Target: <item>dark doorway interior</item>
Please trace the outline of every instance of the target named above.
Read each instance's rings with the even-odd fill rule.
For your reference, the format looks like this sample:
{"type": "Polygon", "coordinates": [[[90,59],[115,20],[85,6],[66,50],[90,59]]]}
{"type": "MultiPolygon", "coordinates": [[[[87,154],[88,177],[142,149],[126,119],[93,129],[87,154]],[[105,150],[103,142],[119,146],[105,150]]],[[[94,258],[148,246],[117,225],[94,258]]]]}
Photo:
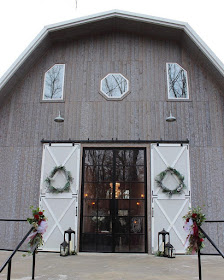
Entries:
{"type": "Polygon", "coordinates": [[[146,227],[146,162],[145,149],[137,148],[108,149],[100,148],[85,148],[83,152],[83,165],[82,188],[81,223],[80,251],[97,252],[147,252],[146,227]]]}

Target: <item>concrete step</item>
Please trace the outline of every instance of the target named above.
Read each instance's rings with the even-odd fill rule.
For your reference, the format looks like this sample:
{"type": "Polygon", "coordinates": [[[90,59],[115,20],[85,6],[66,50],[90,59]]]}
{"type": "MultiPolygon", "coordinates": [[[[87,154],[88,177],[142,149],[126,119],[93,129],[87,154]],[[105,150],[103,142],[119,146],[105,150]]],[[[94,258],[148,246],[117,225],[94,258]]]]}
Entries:
{"type": "MultiPolygon", "coordinates": [[[[197,256],[178,256],[174,259],[163,258],[145,254],[114,254],[92,253],[80,253],[75,256],[61,257],[55,253],[47,253],[39,252],[36,257],[36,264],[35,279],[38,280],[109,280],[138,280],[142,279],[161,280],[193,280],[198,278],[197,256]]],[[[202,272],[203,280],[224,280],[224,261],[221,257],[215,256],[202,256],[202,272]]],[[[12,280],[27,280],[31,279],[32,256],[23,257],[22,253],[18,252],[13,259],[12,264],[12,280]]],[[[11,252],[0,251],[0,265],[2,265],[11,252]]],[[[1,280],[7,279],[7,267],[0,275],[1,280]]]]}

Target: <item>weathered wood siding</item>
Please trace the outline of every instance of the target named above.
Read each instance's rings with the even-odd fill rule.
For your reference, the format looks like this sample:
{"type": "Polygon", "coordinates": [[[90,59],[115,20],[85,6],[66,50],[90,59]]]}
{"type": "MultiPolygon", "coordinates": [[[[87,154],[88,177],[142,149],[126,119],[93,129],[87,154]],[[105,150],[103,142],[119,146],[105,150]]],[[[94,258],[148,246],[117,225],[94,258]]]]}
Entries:
{"type": "Polygon", "coordinates": [[[47,51],[40,61],[36,62],[21,82],[15,86],[13,91],[0,111],[0,172],[1,218],[27,218],[29,211],[29,205],[38,205],[40,175],[42,151],[41,139],[84,139],[106,140],[116,138],[122,140],[153,139],[174,140],[184,140],[188,138],[190,142],[190,155],[193,205],[206,205],[205,210],[209,219],[223,219],[224,213],[223,199],[224,195],[224,171],[223,167],[224,149],[224,93],[215,82],[213,77],[200,66],[187,51],[174,41],[154,39],[146,36],[123,33],[110,33],[103,36],[90,37],[63,43],[63,41],[54,45],[47,51]],[[166,62],[177,62],[188,71],[190,101],[167,102],[166,62]],[[45,72],[56,63],[65,63],[65,70],[64,103],[41,102],[44,78],[45,72]],[[121,101],[107,101],[99,92],[100,80],[110,72],[120,72],[130,81],[130,94],[121,101]],[[54,119],[60,110],[65,119],[64,124],[55,124],[54,119]],[[168,123],[164,120],[169,114],[170,108],[178,122],[168,123]]]}

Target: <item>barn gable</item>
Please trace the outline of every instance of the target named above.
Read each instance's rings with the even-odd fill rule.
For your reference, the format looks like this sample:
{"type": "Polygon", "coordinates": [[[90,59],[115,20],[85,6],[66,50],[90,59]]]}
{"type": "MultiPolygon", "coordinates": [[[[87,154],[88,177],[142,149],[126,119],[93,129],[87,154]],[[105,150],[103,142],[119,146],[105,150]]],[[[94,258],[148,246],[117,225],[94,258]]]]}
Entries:
{"type": "Polygon", "coordinates": [[[47,26],[41,31],[0,80],[0,100],[3,100],[3,97],[7,95],[13,87],[29,70],[32,66],[46,51],[54,42],[70,40],[75,38],[79,38],[83,36],[102,34],[109,31],[123,31],[133,33],[148,35],[156,38],[174,40],[180,43],[189,53],[194,54],[195,59],[202,63],[205,68],[215,75],[217,81],[223,86],[224,68],[223,64],[207,46],[187,23],[152,17],[116,10],[81,18],[47,26]]]}

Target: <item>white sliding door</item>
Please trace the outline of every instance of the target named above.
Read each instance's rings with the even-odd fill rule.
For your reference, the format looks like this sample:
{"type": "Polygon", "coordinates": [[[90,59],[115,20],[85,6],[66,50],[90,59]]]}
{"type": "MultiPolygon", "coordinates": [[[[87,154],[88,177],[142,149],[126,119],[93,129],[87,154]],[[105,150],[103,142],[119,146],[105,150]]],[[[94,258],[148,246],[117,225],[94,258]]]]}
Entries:
{"type": "MultiPolygon", "coordinates": [[[[158,250],[158,232],[162,230],[163,228],[170,233],[170,242],[175,248],[177,253],[185,253],[184,246],[187,234],[183,229],[184,222],[182,218],[188,211],[191,204],[190,197],[190,179],[189,156],[189,145],[169,144],[161,144],[158,146],[154,143],[151,147],[151,183],[152,191],[151,195],[152,201],[152,251],[155,252],[158,250]],[[162,191],[162,188],[157,185],[155,179],[158,174],[167,169],[167,166],[177,170],[180,174],[184,176],[184,182],[187,187],[182,190],[181,194],[174,194],[170,196],[162,191]]],[[[167,173],[163,181],[163,185],[170,190],[174,190],[179,184],[178,178],[174,174],[167,173]]]]}
{"type": "MultiPolygon", "coordinates": [[[[47,231],[44,235],[44,243],[43,250],[52,251],[59,251],[60,245],[63,241],[64,231],[71,227],[76,233],[76,241],[77,239],[78,201],[78,189],[80,178],[80,144],[73,145],[71,144],[51,144],[51,147],[46,143],[43,147],[43,152],[40,193],[40,205],[41,209],[45,210],[45,214],[48,219],[48,226],[47,231]],[[70,171],[73,181],[69,192],[57,193],[51,193],[48,189],[45,180],[56,166],[64,166],[68,172],[70,171]]],[[[58,189],[63,188],[67,181],[64,172],[58,171],[53,178],[52,183],[53,186],[58,189]]],[[[76,242],[77,247],[77,241],[76,242]]]]}

